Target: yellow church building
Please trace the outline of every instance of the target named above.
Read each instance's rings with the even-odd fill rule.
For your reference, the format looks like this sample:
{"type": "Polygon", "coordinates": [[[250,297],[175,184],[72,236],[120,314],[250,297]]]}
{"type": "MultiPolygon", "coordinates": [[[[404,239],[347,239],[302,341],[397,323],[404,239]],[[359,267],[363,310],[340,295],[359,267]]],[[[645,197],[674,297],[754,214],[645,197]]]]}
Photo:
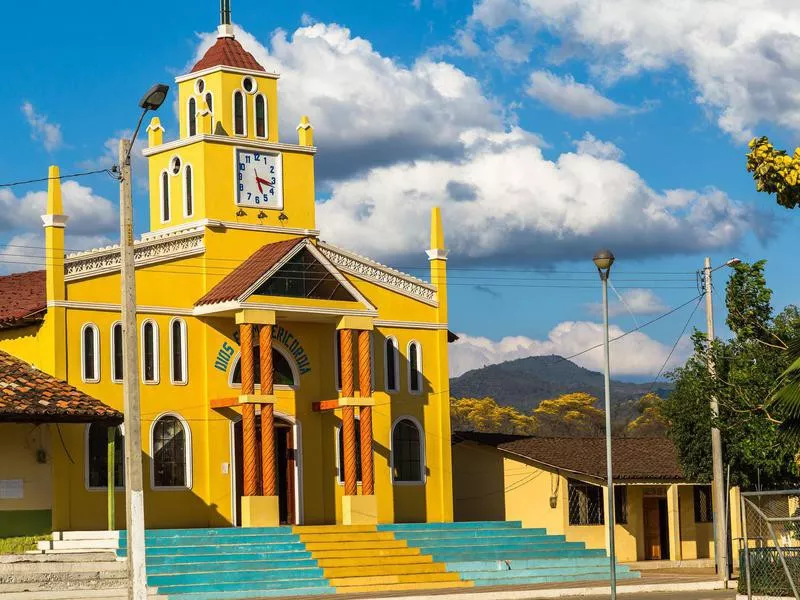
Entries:
{"type": "MultiPolygon", "coordinates": [[[[148,123],[145,156],[149,164],[149,231],[134,243],[138,348],[146,524],[148,528],[211,527],[236,525],[437,522],[453,521],[449,406],[446,252],[439,211],[432,211],[429,283],[322,240],[316,219],[313,128],[305,116],[297,127],[295,144],[279,140],[277,74],[268,71],[236,41],[231,25],[222,25],[218,39],[189,73],[176,78],[179,113],[178,136],[168,141],[158,117],[148,123]]],[[[53,403],[68,414],[73,399],[98,400],[100,418],[66,419],[29,418],[0,411],[0,520],[16,533],[106,528],[108,474],[107,425],[116,423],[123,405],[123,371],[119,245],[65,255],[64,237],[69,215],[63,214],[58,167],[51,167],[44,227],[46,271],[0,277],[0,355],[27,372],[48,374],[32,392],[43,396],[56,381],[66,391],[53,403]]],[[[115,448],[116,528],[125,526],[122,463],[124,430],[117,428],[115,448]]],[[[20,385],[0,379],[0,393],[20,385]]]]}

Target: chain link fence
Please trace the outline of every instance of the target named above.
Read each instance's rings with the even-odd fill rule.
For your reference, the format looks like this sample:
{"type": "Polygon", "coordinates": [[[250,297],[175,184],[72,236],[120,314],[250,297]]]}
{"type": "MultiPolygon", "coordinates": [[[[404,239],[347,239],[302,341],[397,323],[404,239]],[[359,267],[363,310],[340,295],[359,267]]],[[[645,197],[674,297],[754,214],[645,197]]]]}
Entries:
{"type": "Polygon", "coordinates": [[[741,494],[741,506],[743,537],[741,541],[739,591],[750,599],[762,597],[786,597],[800,600],[798,593],[800,586],[800,489],[763,492],[746,492],[741,494]]]}

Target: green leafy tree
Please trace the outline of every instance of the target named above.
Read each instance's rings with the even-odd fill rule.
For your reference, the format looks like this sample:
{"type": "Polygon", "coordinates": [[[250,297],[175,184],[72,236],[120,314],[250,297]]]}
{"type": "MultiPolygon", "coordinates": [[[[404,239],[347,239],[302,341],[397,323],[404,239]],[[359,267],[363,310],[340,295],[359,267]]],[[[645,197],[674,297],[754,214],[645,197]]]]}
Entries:
{"type": "Polygon", "coordinates": [[[712,414],[708,403],[713,394],[718,399],[720,415],[716,422],[722,434],[724,464],[730,464],[733,483],[749,487],[758,483],[774,486],[797,481],[796,446],[785,443],[779,432],[785,415],[772,399],[778,379],[790,364],[789,343],[800,333],[800,315],[795,307],[789,307],[777,315],[773,315],[770,291],[763,276],[763,263],[737,265],[726,288],[726,304],[729,314],[728,323],[733,333],[732,339],[708,344],[705,334],[695,331],[692,337],[694,352],[683,367],[676,369],[671,375],[675,388],[663,404],[662,411],[668,422],[668,433],[675,443],[685,476],[696,481],[709,481],[711,477],[711,436],[712,414]],[[707,359],[713,353],[716,375],[709,374],[707,359]]]}

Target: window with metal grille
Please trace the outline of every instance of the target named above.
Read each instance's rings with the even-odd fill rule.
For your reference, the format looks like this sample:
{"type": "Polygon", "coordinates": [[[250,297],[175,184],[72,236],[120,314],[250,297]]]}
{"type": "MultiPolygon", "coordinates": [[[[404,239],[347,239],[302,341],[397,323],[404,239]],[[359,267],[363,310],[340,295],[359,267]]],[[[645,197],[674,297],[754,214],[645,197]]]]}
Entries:
{"type": "Polygon", "coordinates": [[[187,455],[186,432],[183,424],[177,417],[169,415],[161,418],[154,424],[152,445],[153,451],[153,487],[185,487],[187,480],[187,455]]]}
{"type": "Polygon", "coordinates": [[[392,433],[392,469],[393,481],[398,482],[417,483],[422,481],[422,459],[421,436],[420,430],[414,422],[409,419],[403,419],[397,422],[392,433]]]}
{"type": "Polygon", "coordinates": [[[629,512],[627,490],[627,486],[614,486],[615,510],[615,522],[618,524],[628,524],[629,512]]]}
{"type": "Polygon", "coordinates": [[[712,494],[712,489],[710,485],[704,485],[700,486],[694,486],[693,490],[694,500],[694,508],[695,522],[700,523],[710,523],[713,519],[712,494]]]}
{"type": "Polygon", "coordinates": [[[604,525],[603,488],[598,486],[582,482],[572,480],[568,480],[569,516],[569,525],[604,525]]]}
{"type": "MultiPolygon", "coordinates": [[[[97,423],[89,425],[87,449],[88,473],[88,487],[93,488],[106,488],[108,484],[108,434],[107,427],[97,423]]],[[[121,429],[118,425],[115,430],[114,467],[114,480],[115,487],[122,487],[124,483],[124,439],[121,429]]]]}

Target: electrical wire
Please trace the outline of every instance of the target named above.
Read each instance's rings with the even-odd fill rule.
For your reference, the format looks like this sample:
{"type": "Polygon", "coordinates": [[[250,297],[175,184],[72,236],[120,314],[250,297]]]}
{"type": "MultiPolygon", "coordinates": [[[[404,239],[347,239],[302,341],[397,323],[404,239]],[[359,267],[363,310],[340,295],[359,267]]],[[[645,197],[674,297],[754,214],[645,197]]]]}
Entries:
{"type": "Polygon", "coordinates": [[[101,173],[105,173],[113,178],[117,178],[112,169],[107,168],[105,169],[101,169],[70,174],[61,175],[54,177],[48,177],[26,180],[4,183],[0,183],[0,187],[13,187],[17,186],[43,182],[54,180],[69,179],[93,175],[101,173]]]}
{"type": "Polygon", "coordinates": [[[648,393],[652,393],[655,386],[667,365],[677,347],[678,344],[682,338],[701,303],[703,296],[701,296],[697,299],[697,303],[688,318],[665,360],[656,377],[651,383],[648,393]]]}

